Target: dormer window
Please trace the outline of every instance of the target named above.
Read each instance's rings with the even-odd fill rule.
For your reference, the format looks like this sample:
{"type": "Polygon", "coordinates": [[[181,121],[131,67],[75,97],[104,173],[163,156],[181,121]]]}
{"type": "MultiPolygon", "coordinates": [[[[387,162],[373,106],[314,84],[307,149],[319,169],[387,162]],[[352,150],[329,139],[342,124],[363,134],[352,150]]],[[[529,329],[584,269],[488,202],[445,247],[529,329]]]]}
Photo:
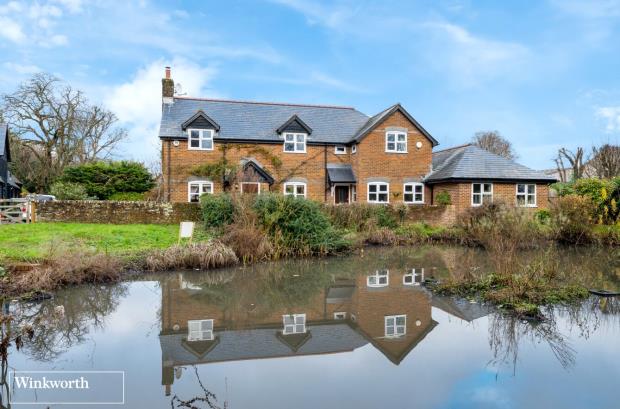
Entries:
{"type": "Polygon", "coordinates": [[[339,155],[346,154],[347,152],[347,147],[344,145],[336,145],[335,148],[335,154],[339,155]]]}
{"type": "Polygon", "coordinates": [[[213,150],[213,129],[188,129],[188,149],[193,150],[213,150]]]}
{"type": "Polygon", "coordinates": [[[210,341],[214,339],[213,332],[213,319],[208,319],[204,320],[188,320],[188,334],[187,341],[210,341]]]}
{"type": "Polygon", "coordinates": [[[303,133],[284,133],[284,152],[295,153],[306,153],[306,140],[307,134],[303,133]]]}
{"type": "Polygon", "coordinates": [[[386,134],[386,147],[384,151],[394,153],[407,153],[407,132],[392,131],[388,131],[386,134]]]}

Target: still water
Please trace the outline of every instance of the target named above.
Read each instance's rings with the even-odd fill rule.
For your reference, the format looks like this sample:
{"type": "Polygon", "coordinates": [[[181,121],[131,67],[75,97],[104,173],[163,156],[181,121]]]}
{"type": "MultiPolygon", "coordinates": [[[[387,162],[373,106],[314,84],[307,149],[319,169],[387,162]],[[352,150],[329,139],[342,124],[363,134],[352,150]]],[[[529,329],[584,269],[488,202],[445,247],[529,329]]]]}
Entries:
{"type": "MultiPolygon", "coordinates": [[[[593,297],[579,306],[548,309],[546,322],[533,324],[503,315],[485,305],[431,295],[420,283],[426,278],[485,272],[492,268],[488,255],[481,251],[447,247],[368,249],[360,256],[281,262],[209,272],[174,272],[108,286],[83,286],[60,292],[53,300],[34,304],[6,303],[3,309],[16,317],[12,327],[35,322],[35,335],[18,351],[11,347],[7,361],[9,371],[124,371],[124,407],[134,408],[616,408],[620,407],[620,299],[593,297]]],[[[620,256],[617,251],[588,249],[564,250],[554,256],[563,267],[563,279],[612,290],[620,288],[620,256]]],[[[105,395],[115,395],[121,386],[111,382],[105,395]]],[[[15,407],[70,407],[61,405],[30,405],[12,405],[15,407]]],[[[6,384],[1,390],[4,407],[8,407],[6,384]]],[[[523,253],[523,257],[542,257],[538,254],[523,253]]],[[[40,402],[41,396],[28,397],[40,402]]]]}

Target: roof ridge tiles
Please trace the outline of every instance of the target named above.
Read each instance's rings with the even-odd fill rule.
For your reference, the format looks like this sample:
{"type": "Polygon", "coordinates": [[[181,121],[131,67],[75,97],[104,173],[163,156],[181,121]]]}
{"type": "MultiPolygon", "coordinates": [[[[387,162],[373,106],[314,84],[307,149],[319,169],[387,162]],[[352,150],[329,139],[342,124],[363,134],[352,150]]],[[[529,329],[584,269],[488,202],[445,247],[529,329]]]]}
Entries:
{"type": "Polygon", "coordinates": [[[316,108],[344,109],[352,110],[356,110],[356,108],[351,106],[325,105],[326,104],[310,104],[294,103],[278,102],[262,101],[240,100],[228,99],[206,98],[183,96],[175,96],[174,99],[205,101],[247,104],[266,105],[289,106],[307,107],[316,108]]]}

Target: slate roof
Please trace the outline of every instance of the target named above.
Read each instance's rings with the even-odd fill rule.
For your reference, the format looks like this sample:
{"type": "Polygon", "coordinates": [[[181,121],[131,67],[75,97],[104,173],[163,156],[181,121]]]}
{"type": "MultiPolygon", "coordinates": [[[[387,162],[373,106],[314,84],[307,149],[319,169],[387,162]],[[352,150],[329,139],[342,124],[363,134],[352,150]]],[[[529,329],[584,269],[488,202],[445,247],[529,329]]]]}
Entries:
{"type": "Polygon", "coordinates": [[[321,354],[351,351],[369,343],[364,337],[344,322],[336,324],[308,325],[309,338],[295,350],[278,338],[278,333],[282,329],[259,329],[235,330],[215,332],[216,337],[219,337],[219,342],[202,357],[197,356],[184,347],[183,343],[187,336],[186,334],[178,334],[160,335],[160,344],[162,351],[162,361],[170,362],[174,365],[182,365],[250,359],[269,358],[315,354],[321,354]]]}
{"type": "Polygon", "coordinates": [[[368,122],[369,118],[364,114],[350,107],[287,104],[240,101],[226,101],[222,100],[175,97],[172,104],[164,104],[159,134],[159,138],[168,138],[183,139],[188,136],[182,129],[181,125],[194,115],[201,110],[221,127],[216,139],[274,141],[280,142],[282,140],[277,130],[296,114],[312,131],[308,138],[308,143],[347,143],[351,141],[359,129],[368,122]]]}
{"type": "Polygon", "coordinates": [[[5,151],[5,147],[7,142],[8,134],[8,126],[5,124],[0,123],[0,156],[3,156],[5,151]]]}
{"type": "Polygon", "coordinates": [[[555,177],[547,175],[543,172],[534,170],[505,158],[487,151],[474,145],[469,144],[439,151],[433,153],[433,170],[425,179],[425,183],[436,183],[444,181],[495,180],[523,180],[550,183],[557,181],[555,177]]]}
{"type": "Polygon", "coordinates": [[[477,302],[473,303],[468,300],[462,299],[458,299],[454,297],[444,296],[432,296],[431,305],[444,311],[449,314],[466,321],[471,322],[487,315],[491,312],[491,308],[482,304],[477,302]]]}
{"type": "Polygon", "coordinates": [[[332,183],[356,183],[356,178],[350,164],[329,164],[329,162],[326,166],[329,180],[332,183]]]}

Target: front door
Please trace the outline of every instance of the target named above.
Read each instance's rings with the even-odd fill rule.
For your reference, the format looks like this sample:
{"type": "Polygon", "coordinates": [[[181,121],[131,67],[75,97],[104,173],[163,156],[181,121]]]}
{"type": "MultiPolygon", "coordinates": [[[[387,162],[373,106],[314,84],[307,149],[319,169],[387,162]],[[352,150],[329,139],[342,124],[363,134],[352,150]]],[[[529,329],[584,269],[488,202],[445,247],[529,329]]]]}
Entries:
{"type": "Polygon", "coordinates": [[[349,203],[349,186],[335,186],[335,204],[348,203],[349,203]]]}
{"type": "Polygon", "coordinates": [[[251,182],[243,182],[241,185],[241,189],[242,193],[247,194],[256,194],[260,193],[260,187],[259,183],[251,182]]]}

